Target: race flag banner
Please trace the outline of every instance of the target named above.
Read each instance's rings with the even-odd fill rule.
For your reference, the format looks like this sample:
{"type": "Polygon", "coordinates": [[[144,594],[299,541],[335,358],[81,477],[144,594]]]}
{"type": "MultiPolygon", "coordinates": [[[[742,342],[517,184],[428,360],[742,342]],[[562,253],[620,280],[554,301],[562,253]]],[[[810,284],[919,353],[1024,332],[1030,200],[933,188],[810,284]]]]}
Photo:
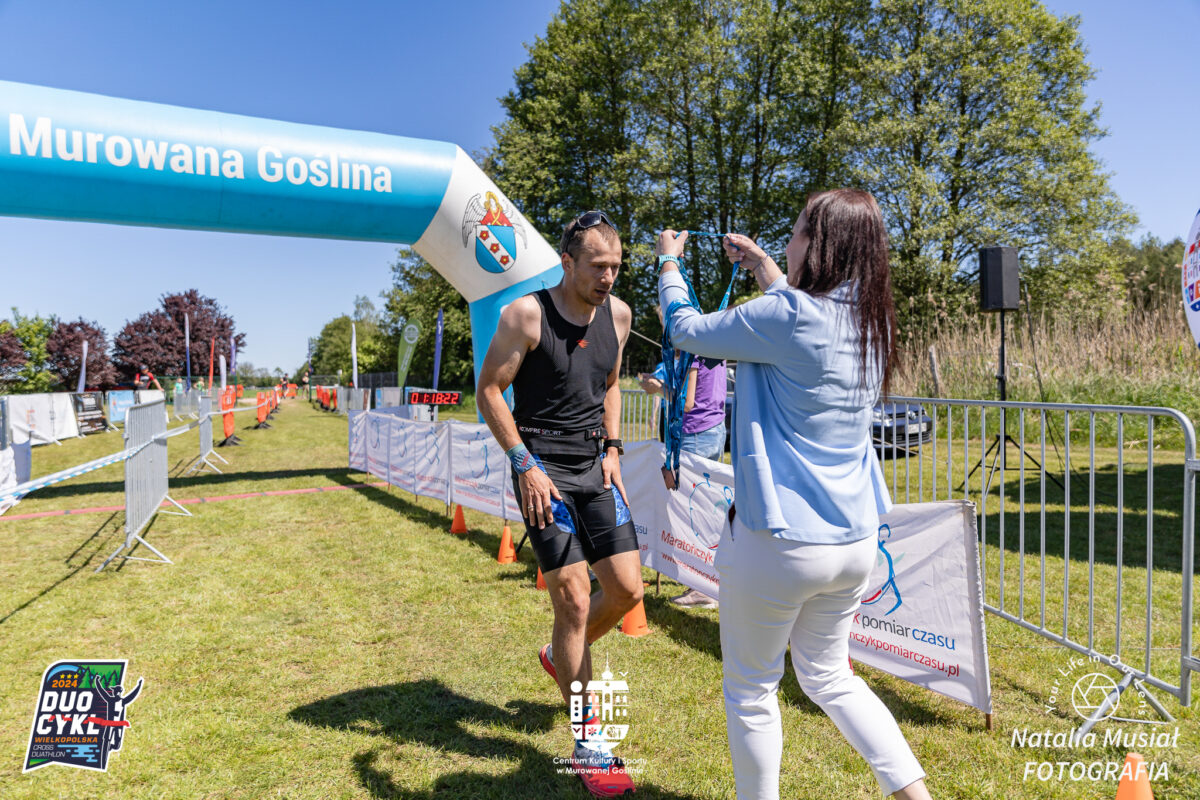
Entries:
{"type": "Polygon", "coordinates": [[[436,391],[438,389],[443,340],[444,320],[443,309],[439,308],[436,321],[435,336],[435,347],[433,371],[432,389],[436,391]]]}
{"type": "Polygon", "coordinates": [[[87,363],[89,344],[86,338],[82,343],[82,352],[80,366],[80,372],[77,387],[77,393],[84,393],[86,384],[87,363]]]}
{"type": "Polygon", "coordinates": [[[352,386],[358,389],[358,369],[357,348],[356,325],[352,321],[351,353],[352,359],[352,386]]]}
{"type": "Polygon", "coordinates": [[[187,377],[187,389],[190,393],[192,389],[192,382],[191,377],[192,375],[190,353],[190,320],[189,315],[185,314],[185,362],[187,377]]]}
{"type": "Polygon", "coordinates": [[[407,323],[403,326],[397,353],[397,386],[404,387],[406,380],[415,348],[420,336],[420,326],[416,321],[407,323]]]}

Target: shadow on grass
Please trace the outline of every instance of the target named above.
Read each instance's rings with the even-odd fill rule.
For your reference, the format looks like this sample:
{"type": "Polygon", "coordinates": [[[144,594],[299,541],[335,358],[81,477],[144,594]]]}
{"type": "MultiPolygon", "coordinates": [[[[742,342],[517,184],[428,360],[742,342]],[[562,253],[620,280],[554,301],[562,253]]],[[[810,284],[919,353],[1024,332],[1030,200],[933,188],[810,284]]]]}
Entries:
{"type": "MultiPolygon", "coordinates": [[[[1095,563],[1118,564],[1118,540],[1122,545],[1121,562],[1127,567],[1145,567],[1149,523],[1153,532],[1153,566],[1157,569],[1180,573],[1183,559],[1182,511],[1184,495],[1184,467],[1178,464],[1156,465],[1152,472],[1143,466],[1125,469],[1123,477],[1112,464],[1096,468],[1093,487],[1086,459],[1082,464],[1073,460],[1070,487],[1070,515],[1065,512],[1064,491],[1047,476],[1043,485],[1038,471],[1027,462],[1024,486],[1025,508],[1024,553],[1036,556],[1042,551],[1041,494],[1046,490],[1045,545],[1047,556],[1062,558],[1068,551],[1070,561],[1087,564],[1089,549],[1089,529],[1094,530],[1095,563]],[[1148,498],[1153,499],[1153,515],[1148,514],[1148,498]],[[1120,492],[1122,513],[1117,508],[1120,492]],[[1153,494],[1147,491],[1152,482],[1153,494]]],[[[982,531],[986,545],[1001,545],[999,469],[987,497],[986,522],[982,531]]],[[[1003,543],[1006,552],[1021,553],[1020,513],[1006,508],[1003,543]]],[[[1010,460],[1003,488],[1005,502],[1019,504],[1021,483],[1015,454],[1010,460]]],[[[978,507],[980,503],[977,473],[972,496],[978,507]]]]}
{"type": "MultiPolygon", "coordinates": [[[[588,797],[587,792],[572,776],[557,774],[553,756],[510,734],[543,733],[552,729],[560,709],[558,705],[512,700],[501,707],[454,692],[438,680],[424,680],[353,690],[293,709],[288,715],[291,720],[315,727],[380,736],[386,741],[351,757],[361,784],[375,797],[424,800],[436,797],[462,798],[508,798],[542,800],[547,797],[588,797]],[[394,773],[380,763],[392,743],[416,743],[443,754],[447,760],[459,760],[456,755],[482,760],[493,768],[498,758],[513,763],[516,767],[499,776],[463,769],[439,776],[430,788],[413,790],[397,785],[394,773]]],[[[639,784],[638,797],[684,800],[691,797],[639,784]]]]}
{"type": "MultiPolygon", "coordinates": [[[[256,482],[285,480],[302,477],[324,478],[341,485],[349,485],[359,482],[351,479],[349,468],[313,469],[286,469],[249,472],[200,473],[187,476],[170,476],[170,486],[173,494],[196,487],[215,486],[237,482],[256,482]]],[[[69,497],[99,493],[123,494],[125,485],[123,479],[114,481],[65,483],[40,490],[37,494],[38,500],[59,497],[69,497]]]]}
{"type": "Polygon", "coordinates": [[[115,547],[114,542],[121,540],[123,533],[119,527],[114,530],[115,535],[103,536],[105,531],[116,517],[124,512],[114,512],[65,559],[64,563],[70,570],[12,610],[0,617],[0,625],[7,623],[12,617],[48,596],[62,585],[85,569],[91,567],[98,556],[103,556],[107,547],[115,547]],[[96,545],[79,563],[71,564],[93,541],[96,545]]]}

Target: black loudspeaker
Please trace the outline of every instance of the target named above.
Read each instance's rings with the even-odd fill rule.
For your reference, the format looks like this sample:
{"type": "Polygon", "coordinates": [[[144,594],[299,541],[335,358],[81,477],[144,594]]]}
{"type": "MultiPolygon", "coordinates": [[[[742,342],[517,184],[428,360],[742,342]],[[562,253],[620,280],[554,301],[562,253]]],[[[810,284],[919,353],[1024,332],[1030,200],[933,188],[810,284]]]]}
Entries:
{"type": "Polygon", "coordinates": [[[983,311],[1017,310],[1019,306],[1019,285],[1017,247],[995,247],[980,248],[979,258],[980,305],[983,311]]]}

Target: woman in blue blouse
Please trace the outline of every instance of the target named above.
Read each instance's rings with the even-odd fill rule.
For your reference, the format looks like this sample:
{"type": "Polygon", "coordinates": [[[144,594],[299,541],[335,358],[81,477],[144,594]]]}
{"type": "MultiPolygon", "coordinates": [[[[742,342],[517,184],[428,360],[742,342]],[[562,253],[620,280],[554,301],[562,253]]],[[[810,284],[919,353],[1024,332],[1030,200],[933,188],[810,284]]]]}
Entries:
{"type": "Polygon", "coordinates": [[[730,260],[753,273],[765,295],[732,309],[704,316],[688,304],[688,293],[678,269],[687,235],[665,230],[659,237],[660,297],[674,345],[692,354],[738,361],[732,454],[736,498],[715,559],[720,578],[721,635],[727,726],[739,800],[777,799],[782,740],[777,691],[789,642],[800,688],[825,711],[871,767],[884,792],[906,800],[929,799],[922,770],[888,709],[848,667],[848,640],[851,623],[875,561],[879,517],[892,504],[870,441],[870,413],[882,390],[885,395],[895,350],[896,323],[890,280],[886,231],[877,203],[864,191],[842,189],[814,195],[796,220],[787,250],[787,276],[750,238],[732,233],[723,242],[730,260]]]}

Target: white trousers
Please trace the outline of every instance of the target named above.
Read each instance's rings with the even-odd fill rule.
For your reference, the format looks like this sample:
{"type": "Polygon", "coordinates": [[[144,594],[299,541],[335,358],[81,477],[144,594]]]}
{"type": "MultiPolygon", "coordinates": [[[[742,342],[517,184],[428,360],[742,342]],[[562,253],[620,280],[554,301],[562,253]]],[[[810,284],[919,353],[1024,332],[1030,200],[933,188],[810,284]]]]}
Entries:
{"type": "Polygon", "coordinates": [[[828,715],[853,747],[867,760],[885,794],[891,794],[925,776],[889,710],[848,665],[848,640],[851,624],[875,562],[877,546],[874,536],[848,545],[811,545],[775,538],[767,531],[751,531],[735,519],[732,532],[727,522],[714,563],[720,575],[720,627],[728,733],[738,800],[777,800],[783,737],[777,695],[789,641],[800,688],[828,715]]]}

